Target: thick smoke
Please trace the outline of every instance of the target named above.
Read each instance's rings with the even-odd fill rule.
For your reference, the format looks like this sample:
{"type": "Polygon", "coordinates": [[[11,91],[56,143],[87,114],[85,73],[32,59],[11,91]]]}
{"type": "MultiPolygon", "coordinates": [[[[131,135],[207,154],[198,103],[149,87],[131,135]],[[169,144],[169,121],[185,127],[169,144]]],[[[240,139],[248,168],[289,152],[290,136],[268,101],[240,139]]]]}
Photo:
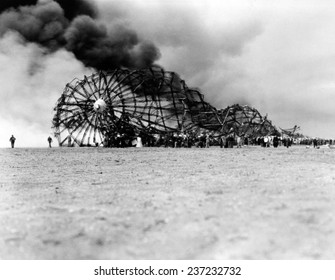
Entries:
{"type": "Polygon", "coordinates": [[[4,66],[0,68],[0,128],[0,146],[4,147],[8,146],[8,134],[13,134],[17,137],[19,146],[27,145],[30,146],[44,146],[47,135],[52,133],[51,128],[51,121],[54,113],[52,109],[65,86],[73,77],[86,75],[90,75],[94,69],[85,68],[81,62],[77,60],[73,54],[63,49],[45,55],[45,49],[34,43],[27,43],[16,33],[9,33],[0,39],[0,65],[4,66]]]}
{"type": "Polygon", "coordinates": [[[62,47],[65,43],[63,37],[63,35],[68,24],[67,20],[63,17],[63,11],[59,5],[55,2],[49,2],[44,4],[40,4],[33,6],[24,6],[17,9],[10,9],[1,14],[0,19],[0,36],[4,36],[9,31],[17,31],[26,41],[37,43],[45,47],[49,51],[54,51],[62,47]]]}
{"type": "Polygon", "coordinates": [[[32,42],[44,47],[46,52],[50,53],[63,48],[72,52],[86,67],[93,67],[99,70],[106,70],[121,67],[135,68],[150,67],[159,57],[159,51],[152,43],[141,40],[135,31],[119,26],[108,28],[97,20],[98,13],[96,7],[88,2],[83,0],[49,0],[31,1],[24,0],[20,1],[13,1],[11,6],[8,1],[1,4],[0,25],[0,37],[3,37],[8,31],[17,32],[28,42],[32,42]]]}
{"type": "Polygon", "coordinates": [[[140,68],[152,65],[155,60],[158,59],[158,52],[156,48],[153,44],[145,42],[141,42],[137,34],[133,31],[125,28],[121,26],[117,26],[114,30],[110,31],[103,25],[99,24],[91,18],[87,16],[81,16],[74,19],[71,24],[67,29],[64,35],[66,42],[66,48],[74,53],[76,57],[86,65],[99,69],[118,68],[116,67],[124,66],[130,68],[140,68]]]}
{"type": "Polygon", "coordinates": [[[72,20],[76,17],[80,15],[85,15],[89,16],[93,18],[96,18],[98,14],[97,8],[92,3],[92,1],[90,2],[83,0],[53,0],[55,1],[61,6],[64,11],[64,14],[67,19],[72,20]]]}
{"type": "Polygon", "coordinates": [[[53,108],[65,85],[75,77],[87,76],[96,70],[105,70],[119,67],[138,68],[151,66],[159,57],[159,53],[156,47],[151,43],[141,39],[136,32],[128,28],[113,17],[108,20],[108,26],[103,24],[96,6],[91,3],[94,1],[78,0],[0,0],[0,63],[3,67],[0,67],[0,128],[0,147],[8,146],[8,135],[14,134],[17,138],[18,146],[43,146],[49,133],[52,135],[51,122],[54,113],[53,108]]]}
{"type": "Polygon", "coordinates": [[[1,0],[0,5],[0,13],[8,9],[13,8],[17,8],[20,6],[36,5],[37,1],[38,0],[1,0]]]}
{"type": "Polygon", "coordinates": [[[206,101],[218,108],[224,108],[235,103],[257,106],[255,98],[256,94],[250,94],[250,85],[245,83],[249,70],[245,65],[244,59],[248,55],[249,49],[265,31],[265,23],[255,15],[251,13],[249,8],[245,7],[242,12],[239,3],[236,8],[225,1],[177,1],[152,1],[145,3],[148,1],[120,0],[113,0],[118,2],[118,6],[121,16],[115,12],[115,7],[101,9],[101,15],[107,23],[110,18],[117,16],[122,20],[127,20],[131,22],[132,26],[136,26],[138,34],[155,41],[159,46],[163,56],[158,62],[167,69],[179,73],[189,86],[200,88],[205,95],[206,101]]]}

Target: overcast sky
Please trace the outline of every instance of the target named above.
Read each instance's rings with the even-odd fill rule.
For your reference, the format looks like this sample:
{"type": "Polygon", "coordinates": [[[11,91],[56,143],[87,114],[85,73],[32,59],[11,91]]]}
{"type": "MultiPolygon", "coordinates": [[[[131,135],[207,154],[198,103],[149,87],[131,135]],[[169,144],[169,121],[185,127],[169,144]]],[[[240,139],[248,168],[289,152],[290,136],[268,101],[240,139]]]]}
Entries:
{"type": "MultiPolygon", "coordinates": [[[[218,109],[237,103],[250,105],[269,118],[277,127],[291,128],[295,125],[301,126],[301,133],[313,137],[335,138],[335,2],[322,0],[286,1],[247,0],[243,1],[211,0],[176,0],[172,1],[156,0],[134,0],[124,1],[96,0],[100,13],[100,20],[109,27],[117,22],[136,31],[141,38],[152,42],[158,47],[161,56],[157,63],[167,70],[177,72],[189,87],[199,88],[204,95],[206,100],[218,109]]],[[[13,33],[9,33],[0,39],[0,147],[9,147],[9,137],[13,134],[17,137],[17,147],[47,147],[47,136],[52,135],[51,124],[54,105],[64,89],[66,83],[77,77],[90,74],[94,70],[87,68],[65,49],[46,55],[42,48],[33,43],[26,43],[13,33]]]]}

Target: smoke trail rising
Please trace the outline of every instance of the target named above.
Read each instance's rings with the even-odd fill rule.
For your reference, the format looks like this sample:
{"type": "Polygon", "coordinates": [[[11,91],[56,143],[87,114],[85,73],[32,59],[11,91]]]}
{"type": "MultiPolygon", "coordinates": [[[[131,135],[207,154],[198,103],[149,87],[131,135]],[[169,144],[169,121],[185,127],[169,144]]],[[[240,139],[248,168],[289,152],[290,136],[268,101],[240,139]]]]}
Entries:
{"type": "Polygon", "coordinates": [[[105,70],[120,67],[149,67],[159,58],[159,51],[152,43],[142,39],[135,31],[125,26],[110,21],[108,26],[104,25],[97,8],[91,1],[81,0],[0,0],[0,66],[0,100],[0,127],[7,129],[0,131],[1,146],[6,146],[8,140],[7,134],[16,134],[21,139],[34,137],[34,141],[24,140],[27,145],[35,145],[35,141],[43,135],[50,133],[51,123],[53,113],[52,109],[65,86],[73,77],[82,77],[96,70],[105,70]],[[10,131],[11,126],[14,131],[10,131]]]}
{"type": "Polygon", "coordinates": [[[159,57],[159,51],[152,43],[141,39],[134,30],[120,26],[112,27],[110,31],[106,26],[98,21],[98,15],[97,8],[92,4],[83,0],[49,0],[31,1],[24,0],[20,1],[7,2],[3,2],[0,8],[0,38],[9,32],[17,32],[28,42],[32,42],[44,47],[47,54],[63,48],[68,51],[70,51],[86,66],[95,68],[99,70],[106,70],[121,67],[135,68],[150,67],[159,57]]]}
{"type": "Polygon", "coordinates": [[[98,11],[96,6],[91,2],[93,1],[79,0],[55,0],[62,8],[64,10],[64,14],[67,19],[72,20],[76,17],[80,15],[86,15],[95,18],[98,16],[98,11]]]}
{"type": "Polygon", "coordinates": [[[38,0],[2,0],[0,3],[0,13],[8,9],[13,8],[17,8],[20,6],[36,5],[37,1],[38,0]]]}

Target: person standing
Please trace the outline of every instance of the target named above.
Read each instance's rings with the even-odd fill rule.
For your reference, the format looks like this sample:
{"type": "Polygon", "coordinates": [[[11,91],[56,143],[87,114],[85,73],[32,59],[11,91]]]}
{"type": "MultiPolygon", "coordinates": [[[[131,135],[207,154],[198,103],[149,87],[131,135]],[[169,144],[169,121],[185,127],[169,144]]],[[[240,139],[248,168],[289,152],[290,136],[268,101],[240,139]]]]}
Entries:
{"type": "Polygon", "coordinates": [[[67,139],[68,137],[67,141],[68,139],[68,147],[71,147],[72,145],[71,139],[71,135],[68,135],[67,139]]]}
{"type": "Polygon", "coordinates": [[[14,148],[15,143],[16,139],[13,135],[12,135],[9,140],[11,143],[11,148],[14,148]]]}
{"type": "Polygon", "coordinates": [[[264,139],[264,147],[270,147],[270,144],[269,141],[270,143],[269,139],[270,141],[269,136],[265,136],[264,139]]]}
{"type": "Polygon", "coordinates": [[[242,138],[239,136],[236,137],[237,148],[242,148],[242,138]]]}
{"type": "Polygon", "coordinates": [[[138,135],[136,139],[137,143],[136,141],[136,147],[138,148],[142,148],[143,146],[142,142],[142,138],[139,136],[138,135]]]}
{"type": "Polygon", "coordinates": [[[230,134],[227,139],[227,148],[233,148],[234,146],[234,138],[233,134],[230,134]]]}
{"type": "Polygon", "coordinates": [[[210,135],[207,131],[206,138],[206,142],[205,140],[206,146],[206,148],[209,148],[210,146],[210,135]]]}
{"type": "Polygon", "coordinates": [[[274,136],[273,141],[273,145],[276,149],[277,148],[279,144],[279,140],[278,136],[274,136]]]}
{"type": "Polygon", "coordinates": [[[220,148],[222,148],[226,146],[226,138],[223,134],[220,138],[220,148]]]}
{"type": "Polygon", "coordinates": [[[53,140],[51,140],[53,139],[49,136],[47,140],[49,144],[49,148],[51,148],[51,144],[53,140]]]}

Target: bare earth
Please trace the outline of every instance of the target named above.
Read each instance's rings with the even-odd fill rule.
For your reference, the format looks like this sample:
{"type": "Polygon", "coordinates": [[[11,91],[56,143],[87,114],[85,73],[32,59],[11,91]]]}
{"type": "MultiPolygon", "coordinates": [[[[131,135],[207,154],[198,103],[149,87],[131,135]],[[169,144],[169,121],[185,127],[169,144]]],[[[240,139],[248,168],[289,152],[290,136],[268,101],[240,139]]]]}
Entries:
{"type": "Polygon", "coordinates": [[[217,147],[206,149],[139,148],[119,149],[89,148],[0,149],[0,259],[7,259],[314,259],[335,259],[335,149],[317,149],[294,146],[288,149],[283,147],[276,148],[246,147],[239,149],[221,149],[217,147]]]}

